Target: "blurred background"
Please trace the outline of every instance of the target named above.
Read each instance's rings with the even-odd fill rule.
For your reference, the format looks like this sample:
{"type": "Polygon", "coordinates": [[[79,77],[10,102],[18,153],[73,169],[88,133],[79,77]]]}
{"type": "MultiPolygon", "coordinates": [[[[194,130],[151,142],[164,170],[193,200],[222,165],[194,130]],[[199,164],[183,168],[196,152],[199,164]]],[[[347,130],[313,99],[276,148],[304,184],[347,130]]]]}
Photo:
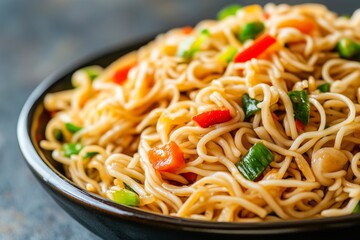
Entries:
{"type": "MultiPolygon", "coordinates": [[[[22,239],[100,239],[70,217],[49,197],[28,169],[19,149],[16,136],[16,129],[17,119],[23,105],[32,90],[45,78],[51,73],[91,54],[112,46],[118,46],[180,26],[193,25],[204,18],[215,18],[217,12],[222,7],[235,2],[245,5],[256,3],[263,5],[267,1],[193,0],[0,0],[0,184],[0,239],[9,239],[13,240],[22,239]]],[[[336,11],[340,14],[351,14],[355,9],[360,7],[360,0],[349,0],[343,1],[331,0],[314,1],[328,5],[330,9],[336,11]]],[[[291,5],[307,1],[291,0],[291,5]]],[[[277,4],[284,1],[271,1],[277,4]]]]}

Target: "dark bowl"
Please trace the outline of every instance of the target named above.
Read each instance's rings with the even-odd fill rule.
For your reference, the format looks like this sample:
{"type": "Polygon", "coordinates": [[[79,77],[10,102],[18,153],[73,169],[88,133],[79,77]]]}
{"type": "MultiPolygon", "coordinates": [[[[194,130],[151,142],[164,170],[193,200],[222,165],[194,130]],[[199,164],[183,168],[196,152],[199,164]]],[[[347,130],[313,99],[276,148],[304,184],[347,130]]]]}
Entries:
{"type": "Polygon", "coordinates": [[[17,134],[20,147],[26,162],[40,183],[59,205],[71,216],[91,231],[105,239],[156,239],[187,240],[194,239],[198,240],[207,239],[295,239],[326,237],[344,237],[349,236],[353,237],[358,235],[356,230],[360,227],[360,214],[353,214],[348,216],[275,222],[249,223],[228,223],[199,221],[181,218],[170,217],[146,212],[138,209],[120,205],[79,188],[66,177],[63,173],[62,167],[52,159],[50,153],[40,148],[38,139],[44,139],[44,130],[50,115],[44,110],[43,101],[45,94],[70,88],[70,76],[79,68],[90,65],[100,65],[105,67],[119,57],[144,45],[154,37],[106,50],[71,65],[45,79],[31,94],[24,105],[18,120],[17,134]]]}

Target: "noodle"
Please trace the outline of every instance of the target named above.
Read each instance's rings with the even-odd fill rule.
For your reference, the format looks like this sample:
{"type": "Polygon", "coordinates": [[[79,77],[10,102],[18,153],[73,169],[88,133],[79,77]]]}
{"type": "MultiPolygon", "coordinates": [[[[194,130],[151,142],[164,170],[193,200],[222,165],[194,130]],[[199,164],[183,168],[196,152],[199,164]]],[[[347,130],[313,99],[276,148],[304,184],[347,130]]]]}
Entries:
{"type": "Polygon", "coordinates": [[[360,43],[360,10],[355,11],[350,18],[341,17],[320,4],[280,5],[270,3],[262,7],[255,5],[245,6],[223,19],[202,21],[193,28],[177,28],[159,35],[151,42],[137,50],[122,57],[107,67],[91,66],[77,70],[72,76],[73,89],[47,94],[44,100],[45,109],[52,114],[46,127],[45,138],[40,143],[41,147],[52,152],[52,157],[63,165],[67,176],[80,187],[108,199],[155,213],[200,220],[230,222],[254,222],[337,216],[351,214],[358,205],[360,198],[360,115],[360,43]],[[264,149],[260,158],[272,158],[253,179],[241,170],[259,165],[259,157],[250,156],[256,145],[264,149]],[[340,52],[339,42],[345,40],[358,45],[358,54],[347,57],[340,52]],[[158,154],[173,143],[181,157],[177,158],[172,148],[171,157],[156,165],[167,153],[158,154]],[[246,23],[253,23],[258,32],[243,40],[246,23]],[[119,200],[118,193],[125,190],[134,200],[119,200]],[[185,161],[172,169],[167,165],[177,160],[185,161]],[[247,101],[253,104],[251,112],[246,107],[247,101]]]}

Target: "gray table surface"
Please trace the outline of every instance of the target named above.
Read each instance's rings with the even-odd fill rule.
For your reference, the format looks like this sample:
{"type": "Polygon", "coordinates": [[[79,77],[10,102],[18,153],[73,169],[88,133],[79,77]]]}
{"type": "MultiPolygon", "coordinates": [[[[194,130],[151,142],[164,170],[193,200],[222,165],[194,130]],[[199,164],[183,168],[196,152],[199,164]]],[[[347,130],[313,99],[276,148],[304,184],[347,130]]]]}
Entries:
{"type": "MultiPolygon", "coordinates": [[[[100,239],[62,210],[44,190],[29,170],[19,148],[16,135],[16,126],[19,113],[25,101],[33,89],[48,75],[71,62],[84,57],[103,48],[135,40],[147,35],[161,32],[173,27],[191,25],[204,18],[213,18],[218,10],[233,1],[223,1],[209,0],[205,1],[193,0],[178,0],[174,1],[158,0],[149,1],[141,0],[25,0],[0,0],[0,138],[0,239],[100,239]]],[[[342,14],[351,12],[360,5],[358,0],[344,1],[340,6],[340,1],[317,1],[323,3],[327,3],[330,9],[335,10],[342,14]]],[[[239,1],[245,5],[254,1],[239,1]]],[[[299,3],[304,1],[292,1],[292,3],[299,3]]],[[[257,1],[262,4],[266,1],[257,1]]]]}

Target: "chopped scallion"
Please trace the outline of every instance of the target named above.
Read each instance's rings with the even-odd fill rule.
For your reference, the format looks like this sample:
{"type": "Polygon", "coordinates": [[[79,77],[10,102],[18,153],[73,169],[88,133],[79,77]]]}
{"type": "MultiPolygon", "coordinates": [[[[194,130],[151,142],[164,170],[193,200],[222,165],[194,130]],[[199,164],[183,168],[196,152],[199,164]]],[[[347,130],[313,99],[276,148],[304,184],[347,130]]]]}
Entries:
{"type": "Polygon", "coordinates": [[[336,47],[339,54],[342,58],[349,59],[360,60],[360,44],[357,43],[347,38],[343,38],[338,42],[336,47]]]}
{"type": "Polygon", "coordinates": [[[242,6],[238,4],[231,4],[233,5],[229,5],[223,8],[218,12],[217,17],[218,20],[222,20],[228,17],[236,14],[238,10],[242,8],[242,6]]]}
{"type": "Polygon", "coordinates": [[[265,27],[263,22],[257,21],[253,21],[255,22],[250,22],[245,24],[241,29],[238,36],[239,40],[243,43],[247,40],[251,39],[255,39],[257,35],[258,35],[263,31],[265,27]]]}
{"type": "Polygon", "coordinates": [[[180,43],[178,50],[177,55],[182,57],[187,60],[191,59],[194,55],[194,54],[200,50],[203,43],[208,39],[210,34],[208,30],[207,29],[203,29],[200,33],[198,37],[194,38],[189,38],[180,43]]]}
{"type": "Polygon", "coordinates": [[[316,88],[320,90],[320,92],[325,92],[323,93],[328,92],[330,91],[330,84],[329,83],[325,83],[320,85],[316,88]]]}
{"type": "Polygon", "coordinates": [[[66,157],[70,157],[71,155],[78,154],[81,150],[84,147],[79,143],[65,143],[62,148],[63,152],[64,150],[64,154],[66,157]]]}
{"type": "Polygon", "coordinates": [[[352,213],[360,213],[360,202],[354,207],[356,208],[354,208],[352,213]]]}
{"type": "Polygon", "coordinates": [[[224,62],[228,62],[228,63],[232,61],[235,56],[237,52],[238,51],[236,47],[232,46],[229,46],[226,48],[220,53],[219,58],[220,60],[224,62]]]}
{"type": "Polygon", "coordinates": [[[292,91],[288,93],[288,94],[293,105],[295,119],[298,119],[302,124],[307,125],[309,121],[310,117],[310,103],[308,99],[308,95],[306,90],[301,90],[299,91],[292,91]]]}
{"type": "Polygon", "coordinates": [[[119,190],[113,191],[112,196],[114,201],[120,204],[123,204],[129,206],[139,206],[140,202],[139,198],[137,194],[129,190],[125,189],[123,189],[119,190]]]}
{"type": "Polygon", "coordinates": [[[242,97],[242,103],[245,114],[245,119],[246,121],[252,116],[256,114],[256,113],[261,109],[257,107],[257,104],[261,102],[257,100],[252,98],[247,94],[244,94],[242,97]]]}
{"type": "Polygon", "coordinates": [[[73,124],[68,122],[68,123],[65,124],[66,129],[70,132],[72,133],[76,133],[78,131],[82,129],[82,128],[73,124]]]}
{"type": "Polygon", "coordinates": [[[125,189],[129,190],[135,193],[137,192],[127,184],[124,182],[123,182],[125,189]]]}
{"type": "Polygon", "coordinates": [[[248,152],[236,165],[237,168],[243,176],[247,179],[252,181],[258,178],[263,172],[270,163],[274,160],[274,156],[270,150],[262,143],[258,142],[251,147],[248,152]]]}
{"type": "Polygon", "coordinates": [[[208,29],[205,28],[200,31],[200,35],[210,36],[210,33],[208,29]]]}
{"type": "Polygon", "coordinates": [[[97,78],[100,74],[100,68],[95,66],[88,66],[90,67],[86,67],[82,69],[82,70],[86,72],[89,77],[92,81],[97,78]]]}
{"type": "Polygon", "coordinates": [[[62,142],[64,140],[64,136],[61,130],[59,129],[55,129],[54,132],[55,139],[60,142],[62,142]]]}
{"type": "Polygon", "coordinates": [[[88,159],[93,157],[99,153],[97,152],[86,152],[84,156],[83,157],[84,159],[88,159]]]}

